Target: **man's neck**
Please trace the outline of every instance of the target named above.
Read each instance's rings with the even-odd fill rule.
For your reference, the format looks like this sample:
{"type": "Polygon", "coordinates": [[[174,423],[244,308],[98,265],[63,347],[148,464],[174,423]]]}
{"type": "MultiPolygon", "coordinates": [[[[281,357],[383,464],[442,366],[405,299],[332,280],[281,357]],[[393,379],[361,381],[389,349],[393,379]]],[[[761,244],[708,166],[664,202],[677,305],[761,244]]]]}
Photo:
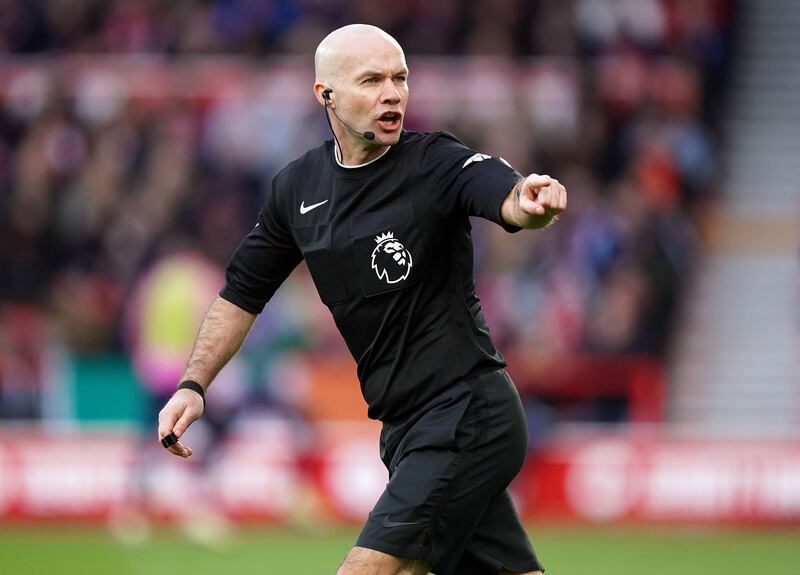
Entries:
{"type": "Polygon", "coordinates": [[[360,149],[356,151],[361,153],[352,153],[342,155],[341,150],[334,140],[334,157],[339,165],[345,168],[356,168],[364,166],[380,158],[389,150],[391,146],[383,146],[367,149],[360,149]]]}
{"type": "Polygon", "coordinates": [[[347,136],[338,138],[340,146],[336,146],[336,141],[334,142],[337,161],[344,167],[357,167],[371,162],[377,159],[386,153],[390,146],[385,146],[373,144],[366,144],[362,142],[355,142],[347,136]]]}

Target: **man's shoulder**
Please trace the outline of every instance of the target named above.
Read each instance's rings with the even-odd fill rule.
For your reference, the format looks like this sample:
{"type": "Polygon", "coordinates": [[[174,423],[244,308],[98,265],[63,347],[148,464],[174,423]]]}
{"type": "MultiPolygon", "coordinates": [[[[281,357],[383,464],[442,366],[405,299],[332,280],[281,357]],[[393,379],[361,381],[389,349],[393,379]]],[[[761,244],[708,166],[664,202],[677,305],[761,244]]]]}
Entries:
{"type": "Polygon", "coordinates": [[[406,131],[404,143],[410,146],[420,146],[424,148],[433,145],[438,145],[450,143],[455,143],[463,146],[463,143],[455,136],[449,132],[444,131],[414,132],[406,131]]]}
{"type": "Polygon", "coordinates": [[[290,162],[282,169],[278,173],[275,177],[276,183],[284,185],[290,183],[294,183],[296,180],[305,178],[312,174],[318,174],[325,157],[329,145],[329,141],[325,141],[320,145],[307,151],[296,159],[290,162]]]}
{"type": "Polygon", "coordinates": [[[406,154],[411,152],[423,169],[437,165],[451,157],[456,156],[460,157],[470,152],[468,148],[454,135],[446,131],[432,131],[428,132],[407,132],[403,141],[406,154]]]}
{"type": "Polygon", "coordinates": [[[448,166],[462,161],[475,153],[452,133],[445,131],[433,131],[429,132],[410,133],[409,143],[417,148],[420,164],[423,169],[436,169],[441,166],[448,166]]]}

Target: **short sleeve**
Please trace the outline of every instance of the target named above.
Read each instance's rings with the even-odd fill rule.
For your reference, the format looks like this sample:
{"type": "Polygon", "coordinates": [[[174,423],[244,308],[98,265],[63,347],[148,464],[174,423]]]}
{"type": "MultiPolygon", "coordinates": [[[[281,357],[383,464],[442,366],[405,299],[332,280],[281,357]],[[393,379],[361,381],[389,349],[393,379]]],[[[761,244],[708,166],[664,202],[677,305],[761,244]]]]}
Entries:
{"type": "Polygon", "coordinates": [[[515,232],[521,228],[503,222],[501,211],[502,203],[516,183],[523,177],[503,159],[482,154],[470,149],[449,133],[439,132],[432,135],[423,150],[421,169],[433,195],[436,206],[444,213],[458,213],[485,218],[500,225],[509,232],[515,232]]]}
{"type": "Polygon", "coordinates": [[[258,314],[283,282],[302,259],[302,255],[296,245],[279,207],[282,173],[273,180],[271,192],[260,212],[255,226],[240,244],[226,267],[226,284],[220,292],[220,296],[241,308],[252,313],[258,314]]]}

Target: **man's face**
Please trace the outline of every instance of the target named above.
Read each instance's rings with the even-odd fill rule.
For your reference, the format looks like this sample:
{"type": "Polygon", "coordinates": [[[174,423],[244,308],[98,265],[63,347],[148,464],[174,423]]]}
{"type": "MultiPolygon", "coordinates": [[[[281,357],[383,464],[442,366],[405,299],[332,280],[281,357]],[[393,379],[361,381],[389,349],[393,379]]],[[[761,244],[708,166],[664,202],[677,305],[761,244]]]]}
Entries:
{"type": "Polygon", "coordinates": [[[342,59],[340,80],[336,87],[336,105],[340,116],[358,131],[371,131],[375,133],[374,143],[380,145],[391,145],[397,143],[400,136],[409,93],[407,84],[408,70],[402,50],[394,44],[382,38],[366,37],[342,59]]]}

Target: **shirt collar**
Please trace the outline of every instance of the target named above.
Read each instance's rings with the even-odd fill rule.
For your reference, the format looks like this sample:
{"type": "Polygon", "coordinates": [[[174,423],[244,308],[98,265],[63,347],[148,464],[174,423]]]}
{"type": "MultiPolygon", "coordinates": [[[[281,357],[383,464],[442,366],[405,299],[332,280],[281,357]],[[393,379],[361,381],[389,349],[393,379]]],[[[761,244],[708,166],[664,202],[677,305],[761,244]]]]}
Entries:
{"type": "Polygon", "coordinates": [[[337,156],[336,150],[337,148],[334,142],[333,151],[334,159],[339,166],[346,169],[355,169],[363,167],[368,165],[376,161],[384,156],[389,150],[392,146],[387,146],[386,150],[377,157],[367,162],[358,165],[350,166],[345,165],[340,162],[337,156]]]}

